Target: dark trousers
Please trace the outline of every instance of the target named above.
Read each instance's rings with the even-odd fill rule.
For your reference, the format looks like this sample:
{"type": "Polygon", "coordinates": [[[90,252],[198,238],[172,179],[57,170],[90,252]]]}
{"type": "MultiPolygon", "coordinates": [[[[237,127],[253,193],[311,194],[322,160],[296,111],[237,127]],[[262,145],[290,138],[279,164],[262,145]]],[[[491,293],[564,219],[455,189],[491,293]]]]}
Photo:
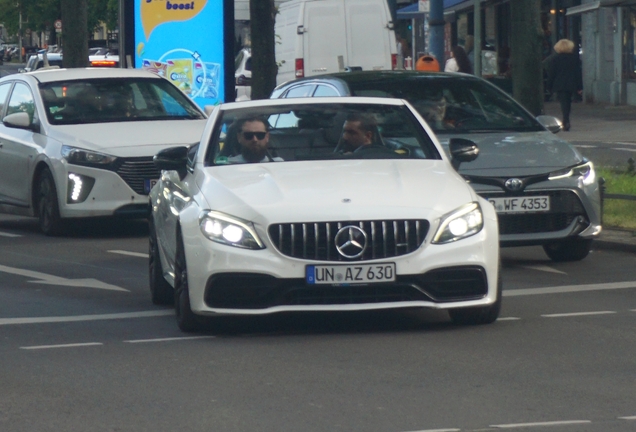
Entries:
{"type": "Polygon", "coordinates": [[[570,117],[572,98],[573,92],[569,91],[558,91],[556,93],[558,102],[559,101],[562,113],[562,119],[564,124],[570,124],[570,117]]]}

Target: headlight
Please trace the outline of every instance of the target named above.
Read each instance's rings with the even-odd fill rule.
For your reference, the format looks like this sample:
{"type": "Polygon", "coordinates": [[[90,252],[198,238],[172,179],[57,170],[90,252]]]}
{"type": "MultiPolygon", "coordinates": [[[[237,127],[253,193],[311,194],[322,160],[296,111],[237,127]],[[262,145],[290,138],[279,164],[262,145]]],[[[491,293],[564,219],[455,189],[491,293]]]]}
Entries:
{"type": "Polygon", "coordinates": [[[266,248],[259,238],[252,224],[246,221],[213,211],[203,212],[200,218],[200,228],[203,234],[210,240],[232,246],[250,249],[263,249],[266,248]]]}
{"type": "Polygon", "coordinates": [[[68,161],[71,164],[89,166],[97,166],[97,167],[109,164],[115,161],[116,157],[96,152],[86,150],[69,146],[62,146],[62,157],[68,161]]]}
{"type": "Polygon", "coordinates": [[[566,168],[561,170],[550,173],[549,180],[554,180],[571,177],[578,177],[581,183],[586,186],[593,184],[596,180],[594,167],[592,162],[587,162],[580,165],[573,167],[566,168]]]}
{"type": "Polygon", "coordinates": [[[433,239],[432,243],[436,244],[440,244],[452,242],[471,236],[479,232],[483,227],[483,216],[479,204],[475,202],[465,205],[443,216],[439,227],[433,239]]]}

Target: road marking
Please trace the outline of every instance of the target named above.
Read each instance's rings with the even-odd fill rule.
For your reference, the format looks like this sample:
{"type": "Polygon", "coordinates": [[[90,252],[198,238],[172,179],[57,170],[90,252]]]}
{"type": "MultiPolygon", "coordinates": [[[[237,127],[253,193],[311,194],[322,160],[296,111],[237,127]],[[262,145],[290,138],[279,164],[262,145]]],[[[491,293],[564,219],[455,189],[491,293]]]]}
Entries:
{"type": "Polygon", "coordinates": [[[575,145],[575,147],[580,148],[596,148],[599,146],[595,145],[575,145]]]}
{"type": "Polygon", "coordinates": [[[614,150],[621,151],[636,152],[636,149],[622,148],[614,148],[614,150]]]}
{"type": "Polygon", "coordinates": [[[526,265],[520,267],[524,268],[541,271],[567,275],[567,273],[553,268],[545,265],[526,265]]]}
{"type": "Polygon", "coordinates": [[[516,317],[503,317],[501,318],[497,318],[497,321],[508,321],[519,320],[522,318],[516,317]]]}
{"type": "Polygon", "coordinates": [[[22,237],[22,235],[9,233],[4,232],[0,232],[0,236],[3,237],[14,238],[18,237],[22,237]]]}
{"type": "Polygon", "coordinates": [[[175,311],[171,310],[160,310],[156,311],[147,311],[127,313],[100,314],[96,315],[65,316],[55,317],[5,318],[0,318],[0,325],[36,324],[45,323],[81,322],[86,321],[111,320],[120,319],[143,318],[173,315],[175,311]]]}
{"type": "Polygon", "coordinates": [[[548,314],[544,314],[540,316],[545,317],[550,317],[548,318],[557,317],[570,317],[583,316],[602,315],[611,314],[615,314],[618,312],[612,311],[594,311],[592,312],[584,312],[570,313],[548,314]]]}
{"type": "Polygon", "coordinates": [[[92,288],[128,292],[129,290],[113,285],[105,283],[95,279],[90,278],[82,279],[69,279],[34,271],[9,267],[0,265],[0,272],[2,272],[33,278],[38,280],[27,281],[30,283],[34,283],[63,286],[76,287],[92,288]]]}
{"type": "Polygon", "coordinates": [[[217,336],[193,336],[189,337],[182,337],[160,338],[152,339],[130,340],[126,340],[122,342],[134,344],[137,343],[147,343],[160,342],[177,341],[188,340],[205,339],[214,338],[217,336]]]}
{"type": "Polygon", "coordinates": [[[108,250],[107,252],[115,254],[118,254],[130,256],[144,258],[149,258],[149,254],[145,253],[132,252],[128,251],[118,250],[108,250]]]}
{"type": "Polygon", "coordinates": [[[636,143],[632,142],[615,142],[611,144],[629,145],[633,145],[632,146],[636,145],[636,143]]]}
{"type": "Polygon", "coordinates": [[[575,285],[525,289],[507,290],[503,290],[503,296],[505,297],[548,294],[565,293],[591,291],[623,289],[636,288],[636,281],[630,281],[628,282],[618,282],[598,284],[575,285]]]}
{"type": "Polygon", "coordinates": [[[568,425],[577,424],[589,424],[592,422],[589,420],[571,420],[567,421],[558,421],[546,422],[524,423],[512,424],[490,425],[489,427],[502,429],[513,428],[539,427],[554,426],[568,425]]]}
{"type": "Polygon", "coordinates": [[[618,417],[618,419],[625,420],[636,420],[636,416],[626,416],[622,417],[618,417]]]}
{"type": "Polygon", "coordinates": [[[461,430],[462,429],[451,428],[447,428],[445,429],[432,429],[413,431],[408,431],[411,432],[460,432],[461,430]]]}
{"type": "Polygon", "coordinates": [[[94,342],[88,343],[80,343],[68,344],[50,345],[32,346],[20,347],[20,349],[29,350],[47,349],[64,348],[82,347],[89,346],[100,346],[104,343],[94,342]]]}

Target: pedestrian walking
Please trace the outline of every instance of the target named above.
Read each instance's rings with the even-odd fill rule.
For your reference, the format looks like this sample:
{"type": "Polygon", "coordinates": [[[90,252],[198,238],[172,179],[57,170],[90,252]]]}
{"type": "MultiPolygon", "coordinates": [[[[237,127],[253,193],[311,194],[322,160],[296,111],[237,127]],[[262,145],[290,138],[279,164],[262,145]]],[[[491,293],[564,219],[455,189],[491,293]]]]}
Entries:
{"type": "Polygon", "coordinates": [[[580,60],[577,52],[574,51],[575,44],[571,40],[565,39],[561,39],[553,46],[556,53],[551,60],[547,68],[548,74],[547,87],[551,92],[555,94],[560,104],[562,115],[563,129],[568,132],[571,126],[570,121],[571,106],[573,95],[577,93],[581,93],[582,87],[582,76],[580,60]]]}
{"type": "Polygon", "coordinates": [[[472,68],[468,57],[465,50],[460,46],[456,46],[451,49],[451,56],[446,62],[444,70],[446,72],[459,72],[471,74],[472,72],[472,68]]]}

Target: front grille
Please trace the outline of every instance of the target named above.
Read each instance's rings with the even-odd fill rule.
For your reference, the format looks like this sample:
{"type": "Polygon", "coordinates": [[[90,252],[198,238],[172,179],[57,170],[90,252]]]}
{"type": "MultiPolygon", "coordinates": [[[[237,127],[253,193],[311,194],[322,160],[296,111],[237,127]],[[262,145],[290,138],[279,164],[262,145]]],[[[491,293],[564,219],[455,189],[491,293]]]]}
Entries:
{"type": "Polygon", "coordinates": [[[148,195],[148,192],[145,188],[145,180],[155,180],[159,179],[161,174],[155,165],[152,157],[139,157],[137,158],[118,158],[115,170],[118,175],[138,194],[143,195],[148,195]]]}
{"type": "Polygon", "coordinates": [[[268,230],[270,239],[276,248],[283,254],[291,257],[309,260],[332,261],[360,261],[389,258],[411,253],[421,246],[429,229],[429,222],[425,220],[382,220],[378,221],[352,221],[278,224],[271,225],[268,230]],[[349,226],[355,226],[360,228],[367,234],[366,246],[361,256],[352,260],[344,257],[338,252],[334,239],[340,229],[349,226]]]}
{"type": "MultiPolygon", "coordinates": [[[[550,212],[540,213],[498,214],[500,235],[513,234],[528,234],[561,231],[566,228],[578,217],[582,217],[585,223],[589,223],[586,213],[579,198],[574,192],[567,190],[562,190],[558,191],[527,191],[521,195],[514,195],[523,197],[540,196],[544,196],[548,195],[550,198],[550,212]]],[[[485,198],[498,198],[512,196],[498,193],[482,193],[481,196],[485,198]]]]}

